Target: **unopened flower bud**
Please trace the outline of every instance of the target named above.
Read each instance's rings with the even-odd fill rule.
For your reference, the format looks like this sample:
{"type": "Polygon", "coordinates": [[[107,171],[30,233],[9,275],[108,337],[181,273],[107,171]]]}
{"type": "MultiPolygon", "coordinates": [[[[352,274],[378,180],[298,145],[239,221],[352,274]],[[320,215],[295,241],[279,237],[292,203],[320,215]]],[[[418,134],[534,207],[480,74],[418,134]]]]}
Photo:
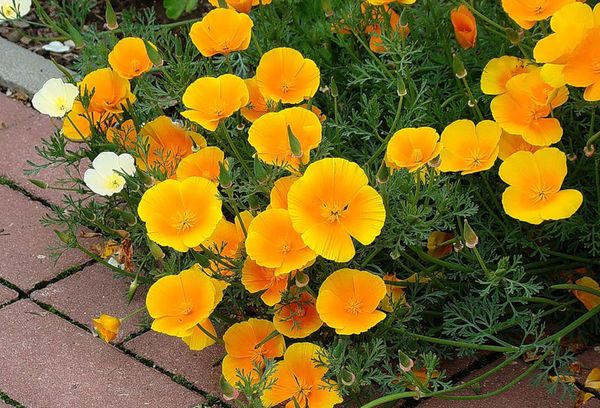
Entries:
{"type": "Polygon", "coordinates": [[[589,158],[593,156],[594,155],[596,150],[595,145],[591,144],[592,145],[586,145],[583,149],[584,155],[589,158]]]}
{"type": "Polygon", "coordinates": [[[40,180],[36,179],[29,179],[29,181],[37,187],[42,189],[46,189],[48,188],[48,184],[40,180]]]}
{"type": "Polygon", "coordinates": [[[343,385],[350,386],[355,382],[356,378],[355,374],[350,371],[347,369],[343,369],[340,375],[340,379],[343,385]]]}
{"type": "Polygon", "coordinates": [[[466,77],[467,76],[467,72],[465,67],[462,61],[458,55],[457,54],[453,54],[453,60],[452,65],[453,71],[456,76],[458,79],[462,79],[466,77]]]}
{"type": "Polygon", "coordinates": [[[131,282],[128,290],[127,297],[128,303],[129,305],[132,301],[136,293],[139,286],[138,276],[136,275],[135,279],[131,282]]]}
{"type": "Polygon", "coordinates": [[[292,153],[292,157],[297,158],[301,158],[303,155],[302,148],[300,142],[293,132],[290,125],[288,125],[288,135],[290,148],[292,153]]]}
{"type": "Polygon", "coordinates": [[[120,26],[119,25],[117,21],[117,17],[113,7],[110,1],[111,0],[106,0],[106,10],[105,14],[106,24],[106,28],[111,31],[116,29],[120,26]]]}
{"type": "Polygon", "coordinates": [[[159,245],[152,241],[148,240],[147,239],[147,244],[150,251],[152,255],[155,260],[162,260],[165,256],[164,252],[163,251],[159,245]]]}
{"type": "Polygon", "coordinates": [[[323,0],[321,1],[323,12],[324,10],[325,15],[327,18],[331,17],[334,13],[330,0],[323,0]]]}
{"type": "Polygon", "coordinates": [[[506,28],[506,35],[509,41],[514,45],[515,45],[519,44],[522,40],[524,36],[524,32],[525,31],[521,30],[518,31],[511,28],[506,28]]]}
{"type": "Polygon", "coordinates": [[[233,178],[228,165],[225,164],[225,162],[219,162],[219,183],[223,188],[227,189],[231,187],[233,183],[233,178]]]}
{"type": "Polygon", "coordinates": [[[261,184],[265,183],[267,181],[268,177],[268,173],[265,167],[257,156],[255,154],[254,158],[253,165],[254,174],[257,181],[261,184]]]}
{"type": "Polygon", "coordinates": [[[410,372],[414,365],[414,361],[407,355],[402,351],[398,349],[399,365],[400,369],[405,372],[410,372]]]}
{"type": "Polygon", "coordinates": [[[300,271],[296,273],[295,278],[295,282],[297,287],[301,288],[307,286],[310,280],[310,278],[307,274],[302,271],[300,271]]]}
{"type": "Polygon", "coordinates": [[[163,59],[159,52],[155,46],[145,39],[144,40],[144,44],[149,58],[153,65],[159,67],[163,65],[163,59]]]}
{"type": "Polygon", "coordinates": [[[69,247],[75,247],[77,243],[77,241],[74,235],[69,232],[65,231],[54,230],[55,234],[57,235],[59,239],[69,247]]]}
{"type": "Polygon", "coordinates": [[[397,260],[400,256],[400,252],[396,250],[395,250],[390,253],[390,257],[394,260],[397,260]]]}
{"type": "Polygon", "coordinates": [[[438,156],[431,160],[427,163],[429,167],[434,168],[436,168],[440,166],[441,162],[441,156],[438,155],[438,156]]]}
{"type": "Polygon", "coordinates": [[[478,244],[479,243],[479,239],[478,237],[466,219],[464,221],[464,229],[463,236],[465,243],[466,246],[471,249],[475,248],[478,244]]]}
{"type": "Polygon", "coordinates": [[[220,380],[220,388],[223,394],[223,398],[228,401],[236,399],[239,395],[239,391],[228,383],[223,376],[222,376],[220,380]]]}
{"type": "Polygon", "coordinates": [[[243,123],[239,123],[236,127],[236,130],[240,131],[240,132],[244,130],[245,129],[245,125],[243,123]]]}
{"type": "Polygon", "coordinates": [[[566,155],[567,159],[568,160],[572,162],[576,161],[577,159],[577,154],[573,153],[571,153],[566,155]]]}
{"type": "Polygon", "coordinates": [[[339,95],[338,88],[336,83],[334,79],[332,78],[330,87],[331,91],[331,94],[333,98],[337,98],[339,95]]]}
{"type": "Polygon", "coordinates": [[[403,97],[407,95],[407,89],[404,80],[401,78],[403,77],[398,76],[396,86],[397,84],[397,93],[399,97],[403,97]]]}
{"type": "Polygon", "coordinates": [[[382,184],[386,183],[389,179],[390,173],[390,171],[384,160],[383,160],[380,166],[376,175],[376,181],[378,184],[382,184]]]}
{"type": "Polygon", "coordinates": [[[249,205],[249,209],[252,211],[256,211],[260,210],[260,202],[258,198],[255,194],[251,194],[248,200],[249,205]]]}
{"type": "Polygon", "coordinates": [[[83,217],[85,217],[85,219],[91,221],[95,221],[97,217],[96,216],[95,212],[87,208],[85,208],[81,210],[83,217]]]}
{"type": "Polygon", "coordinates": [[[128,226],[132,226],[136,224],[137,223],[137,219],[135,215],[130,212],[117,209],[113,210],[119,215],[122,220],[126,222],[128,226]]]}

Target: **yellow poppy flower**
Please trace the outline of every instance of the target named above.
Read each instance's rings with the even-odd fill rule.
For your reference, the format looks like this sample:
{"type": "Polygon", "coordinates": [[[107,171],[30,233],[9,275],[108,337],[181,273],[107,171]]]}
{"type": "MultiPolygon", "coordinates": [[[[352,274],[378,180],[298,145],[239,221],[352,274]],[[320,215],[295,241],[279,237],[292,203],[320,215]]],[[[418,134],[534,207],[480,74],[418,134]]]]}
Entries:
{"type": "Polygon", "coordinates": [[[512,56],[502,56],[502,57],[491,59],[485,66],[480,80],[482,93],[489,95],[499,95],[504,93],[507,91],[506,84],[510,79],[519,74],[530,72],[530,63],[526,60],[512,56]]]}
{"type": "Polygon", "coordinates": [[[376,6],[387,5],[385,4],[396,3],[408,5],[409,4],[413,4],[417,1],[415,0],[365,0],[370,4],[376,6]]]}
{"type": "Polygon", "coordinates": [[[388,166],[394,169],[406,168],[410,172],[414,172],[438,156],[442,148],[441,144],[438,143],[440,137],[435,129],[428,127],[421,127],[419,128],[407,128],[397,131],[388,142],[385,159],[388,166]]]}
{"type": "Polygon", "coordinates": [[[249,16],[231,9],[218,9],[212,10],[202,18],[202,20],[193,24],[190,31],[190,37],[193,43],[203,56],[207,57],[211,57],[218,54],[226,55],[232,52],[246,50],[250,44],[253,22],[249,16]]]}
{"type": "Polygon", "coordinates": [[[258,346],[264,340],[275,330],[273,323],[266,320],[252,318],[246,321],[232,325],[225,333],[223,337],[227,354],[223,360],[222,365],[222,374],[228,383],[235,386],[235,384],[241,381],[237,373],[239,371],[246,377],[256,380],[258,376],[255,370],[255,366],[260,367],[264,366],[264,358],[271,359],[282,356],[285,349],[285,342],[283,336],[277,335],[269,340],[258,346]]]}
{"type": "Polygon", "coordinates": [[[146,298],[146,304],[149,315],[154,319],[151,328],[155,331],[177,337],[189,337],[192,333],[192,329],[198,324],[206,321],[216,306],[215,300],[217,292],[211,278],[197,268],[193,267],[177,274],[162,277],[149,288],[146,298]]]}
{"type": "MultiPolygon", "coordinates": [[[[254,0],[226,0],[226,3],[230,9],[233,9],[241,13],[248,13],[251,9],[254,4],[254,0]]],[[[209,0],[210,4],[215,7],[220,7],[219,0],[209,0]]],[[[265,4],[266,0],[262,3],[265,4]]]]}
{"type": "MultiPolygon", "coordinates": [[[[379,307],[386,312],[393,312],[397,305],[402,303],[406,303],[404,292],[404,287],[402,286],[386,283],[386,294],[380,303],[379,307]]],[[[398,283],[403,282],[393,274],[386,274],[383,278],[384,282],[391,282],[398,283]]]]}
{"type": "Polygon", "coordinates": [[[160,182],[149,189],[144,193],[138,206],[138,212],[140,219],[146,223],[146,227],[149,238],[160,245],[167,246],[181,252],[197,246],[211,236],[222,217],[221,206],[221,201],[217,196],[217,187],[209,180],[199,177],[191,177],[181,181],[171,179],[160,182]]]}
{"type": "Polygon", "coordinates": [[[502,6],[504,10],[518,25],[527,30],[533,27],[536,22],[544,20],[550,17],[564,6],[567,4],[575,2],[575,0],[546,0],[541,2],[538,0],[502,0],[502,6]]]}
{"type": "Polygon", "coordinates": [[[184,106],[189,109],[181,113],[183,116],[192,121],[199,124],[206,129],[212,131],[216,130],[219,123],[230,116],[242,107],[247,105],[249,98],[248,89],[242,79],[234,75],[226,74],[216,78],[210,77],[204,77],[197,80],[190,85],[186,90],[182,98],[184,106]]]}
{"type": "Polygon", "coordinates": [[[256,149],[258,157],[264,162],[275,165],[288,165],[295,169],[301,164],[306,164],[310,159],[310,151],[320,145],[322,134],[322,125],[316,114],[306,109],[299,107],[293,107],[277,112],[268,113],[255,120],[249,130],[248,142],[256,149]],[[291,150],[289,130],[290,128],[300,145],[301,157],[296,156],[291,150]]]}
{"type": "Polygon", "coordinates": [[[544,148],[533,153],[524,151],[514,153],[503,162],[499,170],[499,177],[510,186],[502,194],[502,201],[505,212],[512,217],[533,224],[539,224],[545,220],[555,220],[568,218],[574,214],[582,203],[583,197],[579,191],[570,189],[566,190],[560,189],[567,172],[566,157],[564,153],[555,148],[544,148]]]}
{"type": "Polygon", "coordinates": [[[289,274],[279,275],[275,275],[275,268],[267,268],[259,265],[254,261],[248,257],[245,261],[242,271],[241,281],[248,292],[255,293],[263,291],[260,297],[267,306],[272,306],[281,301],[281,294],[287,290],[289,274]]]}
{"type": "Polygon", "coordinates": [[[202,177],[207,179],[218,185],[220,170],[220,163],[224,163],[224,152],[217,147],[211,146],[210,147],[206,147],[184,158],[179,164],[176,171],[177,179],[182,180],[191,177],[202,177]]]}
{"type": "Polygon", "coordinates": [[[367,331],[385,318],[385,313],[376,309],[387,293],[384,281],[379,277],[368,272],[345,268],[337,271],[328,276],[320,287],[316,303],[317,310],[324,323],[335,329],[337,334],[346,335],[363,333],[367,331]]]}
{"type": "Polygon", "coordinates": [[[116,72],[109,68],[102,68],[87,74],[79,84],[80,94],[83,98],[86,94],[90,96],[88,110],[96,112],[121,113],[127,106],[135,101],[135,96],[131,93],[131,89],[129,81],[121,76],[116,72]]]}
{"type": "Polygon", "coordinates": [[[513,135],[503,131],[501,137],[500,137],[498,157],[503,161],[511,155],[516,152],[520,151],[524,151],[535,152],[543,147],[532,145],[526,142],[521,136],[517,135],[513,135]]]}
{"type": "Polygon", "coordinates": [[[260,117],[270,111],[267,103],[258,86],[257,82],[255,78],[250,78],[244,80],[249,92],[249,102],[246,106],[242,107],[240,111],[243,117],[247,119],[248,121],[253,122],[260,117]]]}
{"type": "Polygon", "coordinates": [[[315,332],[321,327],[323,323],[317,311],[314,297],[307,292],[302,292],[297,299],[285,304],[279,304],[274,307],[275,311],[273,321],[275,328],[286,337],[291,338],[304,338],[315,332]]]}
{"type": "Polygon", "coordinates": [[[290,187],[292,186],[299,177],[297,176],[287,176],[279,179],[275,182],[271,190],[270,195],[270,203],[268,208],[275,208],[288,209],[288,200],[287,198],[290,187]]]}
{"type": "Polygon", "coordinates": [[[304,174],[290,188],[288,195],[288,209],[294,229],[300,233],[305,244],[318,254],[327,259],[339,262],[347,262],[354,256],[355,250],[352,237],[364,245],[370,244],[380,233],[385,221],[386,214],[382,199],[376,190],[369,186],[366,174],[357,164],[340,158],[326,158],[310,164],[304,174]]]}
{"type": "Polygon", "coordinates": [[[267,52],[262,56],[256,71],[255,79],[262,94],[265,98],[277,102],[297,104],[314,96],[319,87],[320,81],[320,72],[314,61],[303,57],[299,51],[290,48],[283,47],[273,49],[267,52]]]}
{"type": "MultiPolygon", "coordinates": [[[[191,330],[189,334],[181,338],[183,342],[187,344],[190,350],[199,351],[205,348],[214,344],[215,340],[202,331],[196,324],[191,330]]],[[[209,319],[206,319],[205,321],[199,324],[215,338],[218,336],[215,330],[213,325],[209,319]]]]}
{"type": "Polygon", "coordinates": [[[297,406],[304,408],[332,408],[343,401],[336,388],[336,384],[330,381],[326,381],[324,377],[328,369],[317,363],[318,359],[323,359],[320,347],[310,343],[301,342],[293,344],[286,350],[283,361],[279,362],[271,377],[274,382],[272,386],[264,391],[261,400],[265,407],[273,407],[288,401],[285,407],[290,408],[297,406]]]}
{"type": "Polygon", "coordinates": [[[68,140],[80,142],[85,140],[92,136],[92,127],[98,127],[100,131],[109,127],[115,122],[111,114],[107,112],[102,112],[86,111],[81,102],[75,99],[72,109],[65,117],[62,128],[62,133],[68,140]]]}
{"type": "Polygon", "coordinates": [[[305,267],[314,261],[316,254],[303,241],[299,233],[294,230],[288,211],[281,209],[269,209],[256,216],[250,224],[246,241],[246,250],[249,256],[259,265],[275,269],[275,275],[282,275],[305,267]]]}
{"type": "Polygon", "coordinates": [[[94,318],[92,321],[94,330],[98,335],[101,339],[108,343],[116,339],[120,333],[121,321],[119,318],[105,314],[101,314],[98,318],[94,318]]]}
{"type": "Polygon", "coordinates": [[[476,125],[471,120],[457,120],[446,127],[442,133],[441,138],[441,143],[443,147],[440,154],[441,163],[438,169],[443,172],[460,172],[464,175],[487,170],[492,167],[498,155],[499,148],[498,146],[502,130],[495,122],[487,120],[480,122],[476,125]]]}
{"type": "MultiPolygon", "coordinates": [[[[153,64],[148,55],[145,44],[143,39],[135,37],[127,37],[118,41],[108,56],[108,61],[113,70],[119,74],[122,78],[131,79],[137,77],[147,72],[152,68],[153,64]]],[[[151,42],[150,46],[156,48],[151,42]]]]}
{"type": "Polygon", "coordinates": [[[579,87],[585,87],[584,95],[584,99],[588,101],[596,101],[600,100],[600,71],[598,68],[600,65],[600,25],[589,30],[584,39],[573,52],[570,56],[563,70],[564,78],[567,84],[579,87]]]}

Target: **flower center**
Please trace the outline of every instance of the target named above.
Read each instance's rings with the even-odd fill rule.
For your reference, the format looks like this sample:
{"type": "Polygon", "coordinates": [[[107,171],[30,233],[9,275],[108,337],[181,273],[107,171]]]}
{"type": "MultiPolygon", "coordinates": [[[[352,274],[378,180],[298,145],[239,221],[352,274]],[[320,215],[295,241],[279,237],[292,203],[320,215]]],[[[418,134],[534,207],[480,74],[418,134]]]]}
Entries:
{"type": "Polygon", "coordinates": [[[117,192],[121,191],[122,187],[124,186],[125,182],[124,178],[114,171],[112,174],[104,179],[105,188],[112,191],[117,192]]]}
{"type": "Polygon", "coordinates": [[[1,14],[5,17],[11,19],[12,19],[16,18],[16,12],[12,5],[7,4],[3,4],[0,9],[1,14]]]}
{"type": "Polygon", "coordinates": [[[351,314],[356,315],[362,313],[362,307],[363,305],[361,300],[356,298],[357,297],[352,297],[348,299],[348,300],[345,307],[345,311],[351,314]]]}
{"type": "Polygon", "coordinates": [[[321,209],[321,216],[327,220],[330,223],[338,222],[344,215],[348,208],[347,204],[343,206],[338,205],[337,203],[329,204],[323,203],[321,209]]]}
{"type": "Polygon", "coordinates": [[[288,240],[284,240],[281,246],[281,250],[283,254],[286,254],[290,252],[292,248],[291,249],[291,244],[288,240]]]}
{"type": "Polygon", "coordinates": [[[66,111],[66,99],[63,97],[58,97],[55,101],[55,105],[58,111],[62,112],[66,111]]]}
{"type": "Polygon", "coordinates": [[[421,149],[414,149],[412,152],[412,158],[414,163],[418,163],[422,161],[423,157],[423,154],[421,149]]]}
{"type": "Polygon", "coordinates": [[[183,211],[183,212],[179,214],[178,218],[175,224],[175,229],[179,232],[183,232],[193,227],[196,220],[196,214],[187,211],[183,211]]]}
{"type": "Polygon", "coordinates": [[[294,397],[300,406],[305,406],[305,403],[309,396],[312,390],[313,386],[307,383],[303,380],[295,376],[297,388],[296,392],[294,393],[294,397]]]}
{"type": "Polygon", "coordinates": [[[282,84],[281,89],[284,94],[287,94],[289,91],[291,87],[289,83],[288,85],[287,81],[286,83],[282,84]]]}

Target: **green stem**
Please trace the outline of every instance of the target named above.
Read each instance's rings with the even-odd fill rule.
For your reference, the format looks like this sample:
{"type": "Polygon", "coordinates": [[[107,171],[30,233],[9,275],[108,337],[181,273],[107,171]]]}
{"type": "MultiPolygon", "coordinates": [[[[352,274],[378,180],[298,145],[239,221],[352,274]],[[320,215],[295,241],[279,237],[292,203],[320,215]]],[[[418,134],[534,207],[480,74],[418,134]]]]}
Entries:
{"type": "Polygon", "coordinates": [[[352,30],[352,34],[356,37],[359,42],[381,68],[383,72],[389,79],[393,81],[394,79],[393,75],[389,70],[385,64],[379,59],[364,40],[356,31],[357,30],[352,30]]]}
{"type": "Polygon", "coordinates": [[[440,266],[446,267],[446,268],[458,271],[465,272],[471,272],[470,268],[457,264],[449,262],[433,257],[428,254],[424,252],[418,247],[411,247],[412,250],[423,260],[431,262],[440,266]]]}
{"type": "Polygon", "coordinates": [[[550,287],[551,289],[568,290],[574,290],[586,292],[594,295],[600,297],[600,291],[589,287],[575,284],[557,284],[559,285],[554,285],[550,287]]]}
{"type": "Polygon", "coordinates": [[[127,320],[137,314],[145,310],[146,310],[146,306],[143,306],[129,314],[120,319],[122,323],[123,322],[127,320]]]}
{"type": "Polygon", "coordinates": [[[469,98],[469,106],[476,112],[477,116],[480,121],[484,119],[483,115],[480,109],[479,108],[477,100],[476,100],[468,83],[465,76],[464,78],[463,76],[462,81],[465,87],[465,89],[469,98]]]}
{"type": "Polygon", "coordinates": [[[246,163],[243,159],[241,154],[237,148],[237,147],[233,142],[229,133],[223,123],[219,125],[223,133],[232,151],[236,158],[240,163],[240,164],[251,180],[253,177],[253,173],[246,163]]]}
{"type": "Polygon", "coordinates": [[[464,342],[437,338],[400,330],[393,330],[400,333],[404,333],[410,336],[423,341],[440,344],[453,347],[457,347],[469,349],[489,351],[496,352],[506,353],[510,353],[518,351],[520,349],[517,347],[513,347],[499,346],[480,344],[475,344],[464,342]]]}
{"type": "Polygon", "coordinates": [[[223,345],[224,343],[224,341],[215,336],[207,330],[200,324],[197,324],[197,327],[208,337],[217,343],[223,345]]]}
{"type": "Polygon", "coordinates": [[[273,330],[273,331],[258,343],[255,347],[255,349],[257,349],[261,347],[265,344],[272,339],[276,337],[281,334],[276,330],[273,330]]]}
{"type": "Polygon", "coordinates": [[[404,96],[401,96],[400,95],[395,117],[389,132],[385,139],[376,151],[368,160],[363,167],[368,167],[373,161],[377,159],[382,152],[386,149],[389,141],[393,135],[398,121],[400,116],[400,113],[402,109],[404,96]]]}
{"type": "Polygon", "coordinates": [[[492,279],[493,276],[491,272],[488,268],[480,254],[480,253],[476,247],[473,247],[472,249],[475,255],[485,274],[487,279],[492,279]]]}

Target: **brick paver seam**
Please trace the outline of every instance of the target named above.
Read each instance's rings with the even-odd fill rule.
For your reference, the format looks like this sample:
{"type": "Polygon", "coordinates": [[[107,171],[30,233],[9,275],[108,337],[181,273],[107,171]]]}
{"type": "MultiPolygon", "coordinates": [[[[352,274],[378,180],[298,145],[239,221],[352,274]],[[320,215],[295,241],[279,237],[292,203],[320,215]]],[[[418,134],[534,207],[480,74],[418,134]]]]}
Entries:
{"type": "Polygon", "coordinates": [[[9,406],[17,408],[26,408],[25,406],[21,404],[17,401],[10,397],[5,393],[1,390],[0,391],[0,403],[2,402],[9,405],[9,406]]]}

